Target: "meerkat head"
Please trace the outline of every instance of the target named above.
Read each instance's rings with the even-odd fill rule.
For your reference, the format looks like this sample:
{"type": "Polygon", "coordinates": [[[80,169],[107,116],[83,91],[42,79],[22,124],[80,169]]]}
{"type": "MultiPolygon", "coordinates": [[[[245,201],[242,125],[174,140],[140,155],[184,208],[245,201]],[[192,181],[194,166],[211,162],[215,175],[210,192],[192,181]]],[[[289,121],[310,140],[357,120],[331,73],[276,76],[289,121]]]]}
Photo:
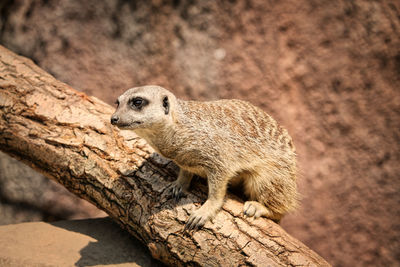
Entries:
{"type": "Polygon", "coordinates": [[[129,129],[133,130],[138,129],[157,129],[160,125],[164,125],[169,122],[172,122],[173,119],[171,115],[171,106],[175,105],[175,96],[167,90],[158,86],[143,86],[129,89],[116,100],[117,108],[111,119],[111,123],[122,129],[129,129]]]}

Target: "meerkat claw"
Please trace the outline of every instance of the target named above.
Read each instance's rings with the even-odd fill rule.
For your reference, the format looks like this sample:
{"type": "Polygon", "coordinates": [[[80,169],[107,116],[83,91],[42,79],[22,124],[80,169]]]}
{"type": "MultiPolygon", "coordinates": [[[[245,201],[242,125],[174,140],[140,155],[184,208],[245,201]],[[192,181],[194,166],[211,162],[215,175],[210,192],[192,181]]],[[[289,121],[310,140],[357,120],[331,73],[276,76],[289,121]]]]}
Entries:
{"type": "Polygon", "coordinates": [[[173,199],[174,197],[176,201],[179,201],[180,199],[183,195],[183,191],[182,186],[181,186],[178,184],[173,184],[170,190],[170,194],[171,192],[173,199]]]}
{"type": "Polygon", "coordinates": [[[194,229],[195,223],[194,225],[194,220],[193,218],[189,218],[189,219],[184,228],[185,231],[189,231],[194,229]]]}
{"type": "Polygon", "coordinates": [[[258,202],[254,201],[246,201],[244,204],[243,211],[244,215],[248,217],[252,217],[252,218],[256,219],[262,216],[267,217],[271,217],[272,215],[272,213],[262,204],[258,202]]]}
{"type": "Polygon", "coordinates": [[[199,229],[204,225],[207,220],[200,216],[198,216],[192,215],[189,219],[185,226],[184,230],[194,230],[199,229]]]}
{"type": "Polygon", "coordinates": [[[244,215],[248,216],[249,217],[253,217],[255,215],[256,211],[256,210],[255,206],[251,205],[251,202],[246,202],[244,205],[244,215]]]}
{"type": "Polygon", "coordinates": [[[180,186],[179,188],[175,186],[173,189],[173,195],[176,201],[180,201],[178,200],[181,198],[183,191],[182,193],[182,189],[180,186]]]}
{"type": "Polygon", "coordinates": [[[192,230],[199,229],[204,226],[207,221],[212,220],[214,216],[214,212],[210,209],[208,208],[204,208],[204,205],[192,213],[187,222],[184,229],[187,230],[192,230]]]}

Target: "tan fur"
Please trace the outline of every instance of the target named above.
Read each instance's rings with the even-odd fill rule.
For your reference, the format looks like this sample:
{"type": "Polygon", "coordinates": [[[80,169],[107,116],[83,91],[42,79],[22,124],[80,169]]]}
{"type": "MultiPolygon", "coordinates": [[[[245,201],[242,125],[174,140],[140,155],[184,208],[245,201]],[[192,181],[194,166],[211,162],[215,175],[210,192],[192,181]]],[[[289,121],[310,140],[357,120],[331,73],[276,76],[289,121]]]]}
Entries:
{"type": "Polygon", "coordinates": [[[174,161],[182,169],[173,186],[173,194],[178,197],[180,192],[188,189],[193,173],[207,178],[209,189],[208,199],[203,205],[191,215],[187,224],[189,229],[201,226],[206,222],[214,217],[222,205],[228,184],[243,182],[243,191],[250,200],[244,204],[244,213],[249,216],[259,217],[263,216],[279,221],[284,214],[295,208],[297,201],[296,178],[296,158],[295,149],[291,139],[286,130],[279,126],[276,121],[263,111],[247,102],[239,100],[222,100],[206,102],[186,101],[176,99],[174,95],[165,89],[157,86],[146,86],[130,89],[119,98],[120,105],[113,116],[117,116],[121,121],[115,124],[120,127],[134,130],[137,134],[147,140],[152,147],[162,155],[174,161]],[[139,111],[129,109],[128,100],[138,95],[148,100],[149,104],[139,111]],[[169,114],[163,113],[162,99],[167,96],[169,101],[169,114]],[[129,126],[129,121],[139,121],[143,120],[142,124],[129,126]],[[151,121],[148,126],[145,121],[151,121]]]}

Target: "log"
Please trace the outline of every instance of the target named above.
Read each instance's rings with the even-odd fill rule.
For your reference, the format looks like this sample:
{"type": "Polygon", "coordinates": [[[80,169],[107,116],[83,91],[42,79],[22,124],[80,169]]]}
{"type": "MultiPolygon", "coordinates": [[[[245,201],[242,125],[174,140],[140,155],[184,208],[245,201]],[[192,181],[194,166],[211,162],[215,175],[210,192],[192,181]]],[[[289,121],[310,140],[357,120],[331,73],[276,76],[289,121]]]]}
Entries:
{"type": "Polygon", "coordinates": [[[176,165],[156,154],[144,141],[130,131],[122,131],[110,125],[109,120],[114,108],[94,97],[86,95],[57,80],[34,64],[31,60],[19,56],[0,46],[0,149],[58,182],[78,196],[89,201],[106,212],[125,229],[145,244],[149,249],[153,257],[171,266],[302,266],[330,266],[326,261],[299,241],[285,232],[280,226],[267,219],[261,218],[256,220],[245,218],[242,213],[242,200],[229,193],[223,207],[214,220],[198,231],[184,232],[183,228],[192,210],[197,209],[206,198],[206,187],[202,181],[194,181],[190,192],[178,201],[171,198],[169,190],[171,182],[176,178],[178,169],[176,165]]]}

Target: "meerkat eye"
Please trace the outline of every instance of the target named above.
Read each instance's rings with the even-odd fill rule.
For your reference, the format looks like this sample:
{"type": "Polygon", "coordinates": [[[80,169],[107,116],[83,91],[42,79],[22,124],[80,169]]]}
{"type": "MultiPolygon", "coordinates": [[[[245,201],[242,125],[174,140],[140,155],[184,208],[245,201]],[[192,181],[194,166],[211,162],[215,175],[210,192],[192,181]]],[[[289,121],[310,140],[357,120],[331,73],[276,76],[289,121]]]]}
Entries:
{"type": "Polygon", "coordinates": [[[147,101],[145,99],[138,97],[136,97],[130,100],[130,104],[133,108],[138,109],[140,109],[147,104],[147,101]]]}
{"type": "Polygon", "coordinates": [[[143,100],[139,98],[135,98],[133,101],[133,105],[137,106],[135,107],[140,107],[142,105],[143,101],[143,100]]]}
{"type": "Polygon", "coordinates": [[[119,103],[120,105],[118,98],[115,102],[115,103],[117,106],[118,107],[119,107],[119,103]]]}

